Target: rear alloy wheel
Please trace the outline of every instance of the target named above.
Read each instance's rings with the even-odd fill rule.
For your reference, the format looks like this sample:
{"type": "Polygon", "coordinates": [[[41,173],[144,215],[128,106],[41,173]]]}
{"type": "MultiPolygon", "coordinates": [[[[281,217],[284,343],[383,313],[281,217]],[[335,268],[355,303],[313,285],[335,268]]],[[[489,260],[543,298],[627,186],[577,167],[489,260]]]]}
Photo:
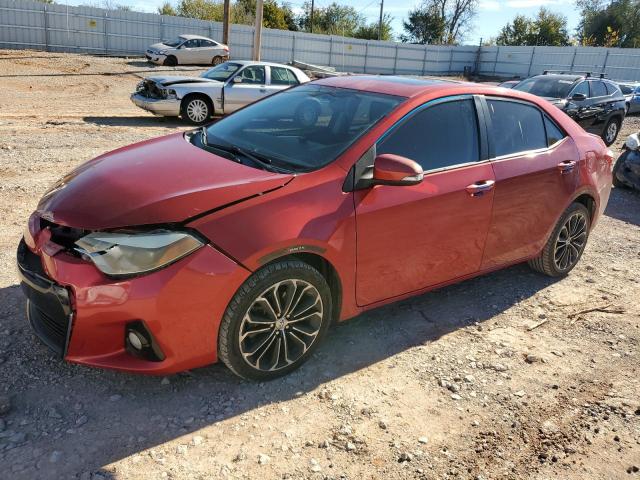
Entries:
{"type": "Polygon", "coordinates": [[[183,103],[182,116],[192,123],[198,125],[206,123],[212,115],[210,104],[202,97],[193,97],[188,99],[183,103]]]}
{"type": "Polygon", "coordinates": [[[620,127],[620,122],[617,118],[613,118],[609,120],[606,126],[602,136],[603,140],[607,146],[609,146],[614,143],[618,135],[620,127]]]}
{"type": "Polygon", "coordinates": [[[219,65],[224,62],[224,58],[220,56],[215,56],[212,60],[212,65],[216,66],[219,65]]]}
{"type": "Polygon", "coordinates": [[[297,261],[287,261],[269,265],[250,277],[234,296],[221,323],[218,342],[218,354],[222,361],[235,373],[244,378],[255,380],[268,380],[285,374],[297,368],[307,360],[322,339],[330,323],[331,299],[329,287],[320,273],[308,264],[297,261]]]}
{"type": "Polygon", "coordinates": [[[563,214],[539,257],[528,262],[533,269],[552,277],[564,276],[573,269],[581,257],[586,245],[590,228],[590,214],[587,208],[579,203],[573,203],[563,214]]]}
{"type": "Polygon", "coordinates": [[[175,56],[171,55],[164,60],[163,64],[166,66],[177,66],[178,64],[177,58],[175,56]]]}

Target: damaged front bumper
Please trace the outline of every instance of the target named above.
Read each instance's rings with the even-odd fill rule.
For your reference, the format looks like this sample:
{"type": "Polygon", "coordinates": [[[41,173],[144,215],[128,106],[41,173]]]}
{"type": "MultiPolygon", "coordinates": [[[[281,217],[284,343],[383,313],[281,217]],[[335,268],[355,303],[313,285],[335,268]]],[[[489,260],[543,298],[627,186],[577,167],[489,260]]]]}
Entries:
{"type": "Polygon", "coordinates": [[[179,116],[180,112],[180,101],[176,98],[168,99],[147,97],[139,93],[133,93],[130,98],[135,105],[141,108],[157,115],[168,116],[179,116]]]}
{"type": "Polygon", "coordinates": [[[250,272],[208,244],[166,267],[149,274],[123,278],[112,278],[101,273],[92,262],[78,256],[52,239],[53,226],[32,230],[31,225],[18,249],[18,268],[27,301],[29,319],[36,334],[45,344],[69,362],[124,371],[163,375],[206,365],[217,361],[217,340],[219,324],[232,297],[250,272]],[[128,331],[143,326],[160,354],[153,360],[133,354],[126,342],[128,331]]]}

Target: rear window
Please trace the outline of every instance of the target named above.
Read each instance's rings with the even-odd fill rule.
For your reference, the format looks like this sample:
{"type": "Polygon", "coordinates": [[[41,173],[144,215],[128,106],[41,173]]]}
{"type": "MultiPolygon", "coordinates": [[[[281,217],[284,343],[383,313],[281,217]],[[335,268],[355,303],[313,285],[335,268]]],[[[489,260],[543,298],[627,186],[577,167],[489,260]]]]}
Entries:
{"type": "Polygon", "coordinates": [[[276,85],[296,85],[299,83],[297,79],[292,71],[286,68],[281,67],[277,67],[271,66],[271,84],[276,85]]]}
{"type": "Polygon", "coordinates": [[[548,147],[548,142],[542,115],[539,109],[533,106],[518,102],[487,99],[488,106],[491,118],[491,138],[495,157],[544,148],[548,147]]]}
{"type": "Polygon", "coordinates": [[[608,82],[604,82],[608,93],[610,95],[616,94],[620,94],[622,93],[620,87],[615,84],[608,82]]]}
{"type": "Polygon", "coordinates": [[[560,78],[549,76],[543,76],[541,77],[535,77],[528,79],[522,81],[513,87],[516,90],[527,92],[540,97],[557,98],[566,98],[575,80],[560,78]]]}

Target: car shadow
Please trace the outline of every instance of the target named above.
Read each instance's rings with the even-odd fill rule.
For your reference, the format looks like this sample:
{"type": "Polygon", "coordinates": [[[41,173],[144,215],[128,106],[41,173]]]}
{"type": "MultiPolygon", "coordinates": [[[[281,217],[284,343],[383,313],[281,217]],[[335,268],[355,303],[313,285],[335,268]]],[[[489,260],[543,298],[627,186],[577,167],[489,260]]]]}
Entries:
{"type": "Polygon", "coordinates": [[[609,201],[605,210],[604,214],[615,219],[638,226],[640,226],[640,192],[627,188],[613,188],[610,195],[609,201]]]}
{"type": "Polygon", "coordinates": [[[143,127],[144,128],[155,127],[178,128],[183,128],[191,126],[188,122],[182,120],[177,117],[151,116],[87,116],[82,119],[86,122],[101,126],[143,127]]]}
{"type": "Polygon", "coordinates": [[[163,379],[156,377],[125,374],[68,364],[53,356],[34,336],[25,318],[23,297],[18,285],[0,289],[1,320],[0,327],[0,346],[7,346],[4,363],[0,363],[0,383],[12,399],[13,409],[5,418],[5,432],[0,432],[0,471],[10,472],[14,479],[61,478],[88,472],[101,472],[105,478],[114,478],[105,466],[219,422],[240,417],[262,406],[289,400],[315,390],[326,383],[372,365],[413,347],[432,343],[450,332],[468,327],[478,329],[515,304],[552,284],[554,280],[535,273],[522,264],[370,311],[334,327],[313,357],[299,370],[283,378],[258,384],[240,380],[220,363],[163,379]],[[20,441],[12,443],[9,438],[16,433],[20,441]],[[51,458],[56,455],[64,460],[52,463],[51,458]]]}

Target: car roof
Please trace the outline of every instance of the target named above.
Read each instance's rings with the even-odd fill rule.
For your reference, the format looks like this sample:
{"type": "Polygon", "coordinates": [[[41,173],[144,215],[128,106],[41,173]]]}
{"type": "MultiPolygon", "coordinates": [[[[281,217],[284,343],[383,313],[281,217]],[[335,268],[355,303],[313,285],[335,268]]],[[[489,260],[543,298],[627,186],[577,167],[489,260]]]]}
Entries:
{"type": "Polygon", "coordinates": [[[463,87],[467,87],[477,85],[472,83],[435,78],[430,78],[403,76],[378,75],[346,75],[331,77],[314,81],[315,84],[360,90],[393,95],[412,97],[433,90],[439,89],[444,87],[449,88],[458,86],[463,87]]]}
{"type": "Polygon", "coordinates": [[[585,75],[575,74],[556,74],[548,73],[550,74],[539,75],[533,76],[529,78],[536,78],[534,79],[543,78],[549,78],[563,80],[577,81],[578,80],[590,78],[590,79],[594,79],[596,77],[586,77],[585,75]]]}
{"type": "Polygon", "coordinates": [[[242,65],[242,66],[253,65],[272,66],[283,67],[295,70],[300,70],[290,65],[272,62],[259,61],[247,60],[229,60],[228,63],[232,63],[242,65]]]}
{"type": "Polygon", "coordinates": [[[202,36],[198,35],[188,34],[182,34],[178,36],[186,40],[195,39],[203,39],[213,41],[213,40],[207,37],[202,36]]]}

